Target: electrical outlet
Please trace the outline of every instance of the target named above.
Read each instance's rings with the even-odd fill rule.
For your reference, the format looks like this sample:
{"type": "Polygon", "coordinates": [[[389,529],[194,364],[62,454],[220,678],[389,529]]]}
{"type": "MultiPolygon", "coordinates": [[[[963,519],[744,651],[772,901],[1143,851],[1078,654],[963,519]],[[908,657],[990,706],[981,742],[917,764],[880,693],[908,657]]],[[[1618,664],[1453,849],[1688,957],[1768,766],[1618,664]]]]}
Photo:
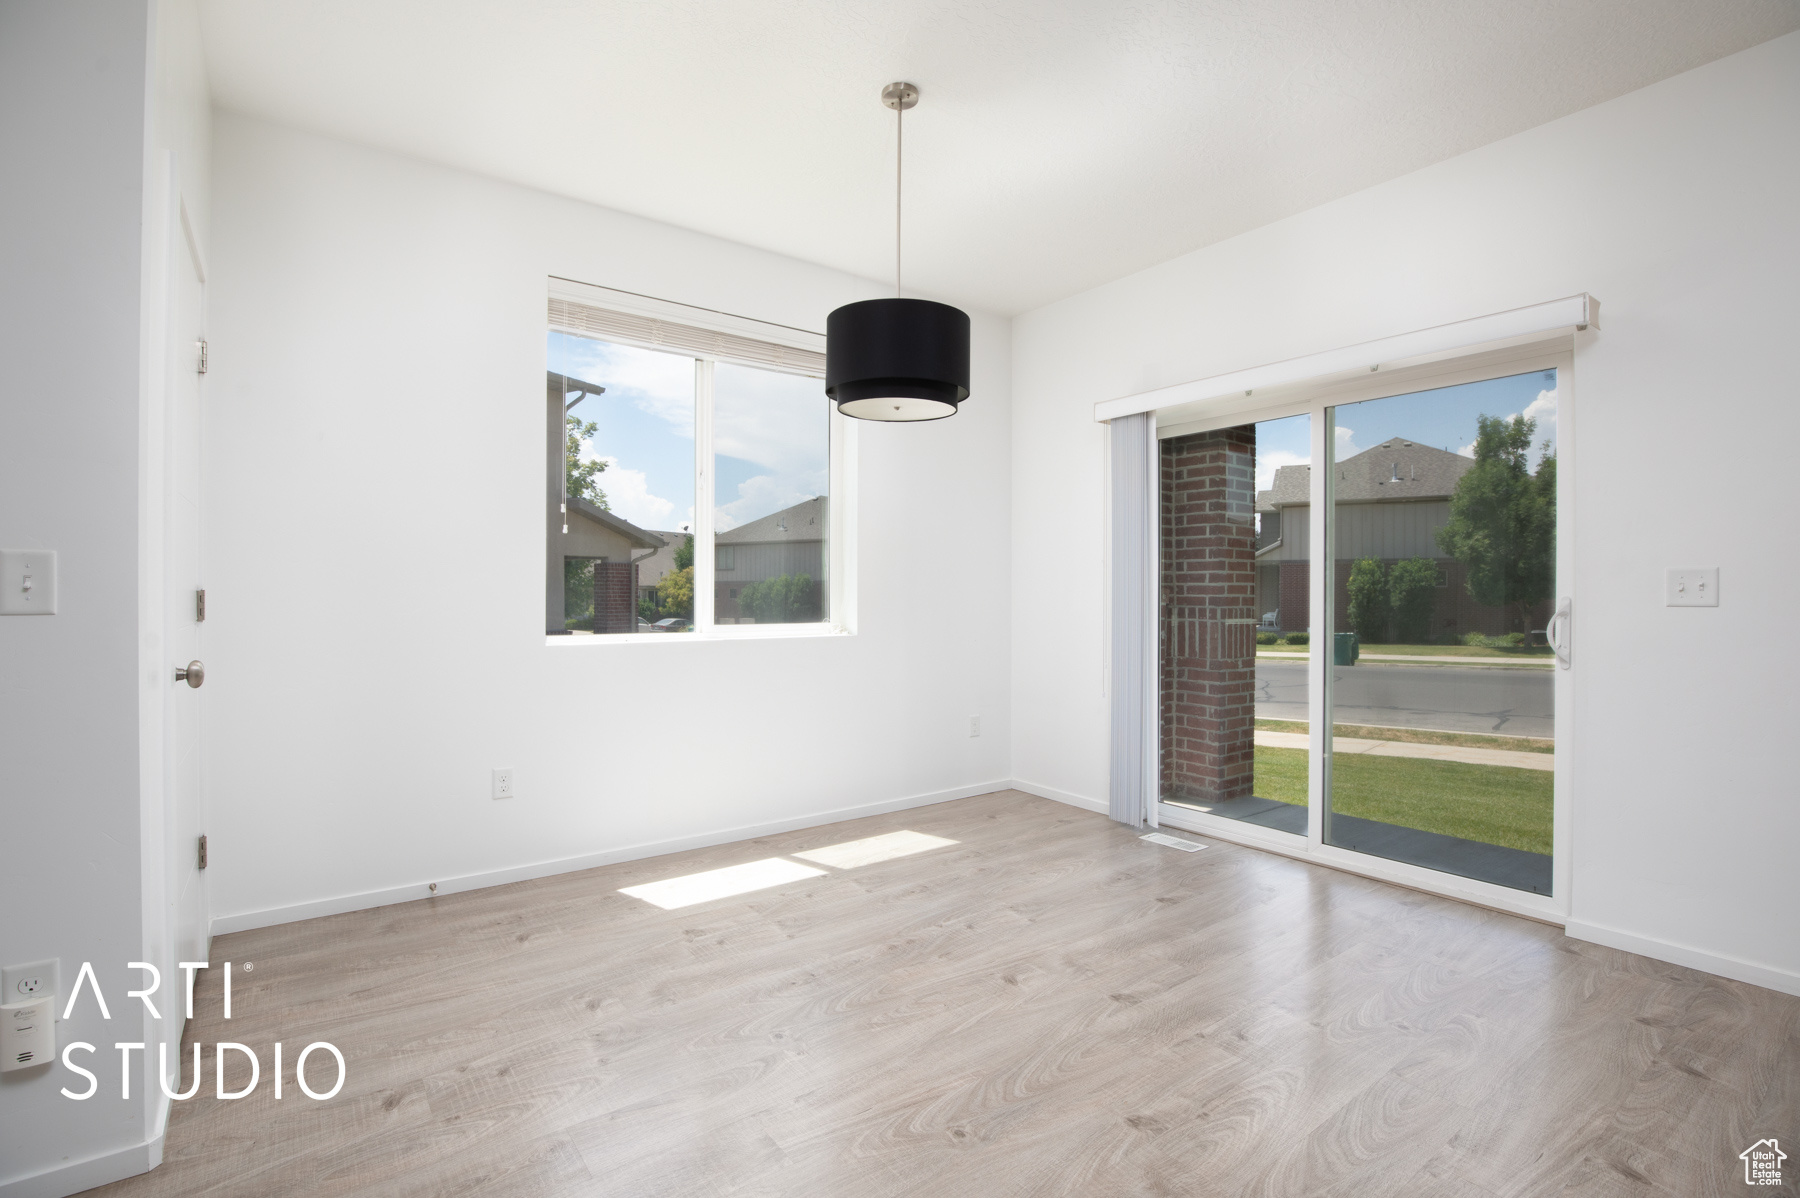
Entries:
{"type": "Polygon", "coordinates": [[[496,800],[513,798],[513,772],[512,768],[497,768],[492,771],[492,790],[491,797],[496,800]]]}
{"type": "Polygon", "coordinates": [[[43,995],[54,995],[60,992],[60,962],[54,958],[4,968],[0,973],[0,1005],[25,1001],[43,995]]]}
{"type": "Polygon", "coordinates": [[[969,737],[974,738],[981,736],[981,718],[977,715],[969,717],[969,737]]]}

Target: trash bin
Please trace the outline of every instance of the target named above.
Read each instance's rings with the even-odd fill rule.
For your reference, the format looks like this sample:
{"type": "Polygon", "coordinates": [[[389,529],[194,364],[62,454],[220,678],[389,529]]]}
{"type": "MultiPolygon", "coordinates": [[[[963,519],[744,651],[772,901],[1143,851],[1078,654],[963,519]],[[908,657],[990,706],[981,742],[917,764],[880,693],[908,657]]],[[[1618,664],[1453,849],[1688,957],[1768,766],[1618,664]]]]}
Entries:
{"type": "Polygon", "coordinates": [[[1359,656],[1360,646],[1357,634],[1353,632],[1339,632],[1334,635],[1334,664],[1342,666],[1354,665],[1359,656]]]}

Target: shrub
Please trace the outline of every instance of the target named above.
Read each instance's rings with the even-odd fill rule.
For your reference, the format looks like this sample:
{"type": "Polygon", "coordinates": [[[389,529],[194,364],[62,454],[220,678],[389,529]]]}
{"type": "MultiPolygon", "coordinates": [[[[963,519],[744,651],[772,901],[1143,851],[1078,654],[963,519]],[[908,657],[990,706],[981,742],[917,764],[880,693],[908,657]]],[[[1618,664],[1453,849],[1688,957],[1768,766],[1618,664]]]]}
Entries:
{"type": "Polygon", "coordinates": [[[1280,642],[1280,638],[1277,634],[1269,632],[1261,632],[1256,634],[1255,643],[1258,645],[1274,645],[1280,642]]]}
{"type": "Polygon", "coordinates": [[[813,621],[819,619],[819,606],[814,585],[809,575],[803,573],[776,577],[744,587],[739,596],[740,611],[749,611],[757,623],[780,623],[813,621]]]}
{"type": "Polygon", "coordinates": [[[1435,607],[1438,572],[1436,564],[1428,558],[1414,557],[1396,563],[1389,572],[1388,586],[1395,637],[1401,643],[1420,643],[1426,639],[1432,614],[1435,607]]]}
{"type": "Polygon", "coordinates": [[[1475,647],[1496,648],[1510,648],[1523,647],[1526,643],[1526,634],[1519,632],[1512,632],[1497,636],[1489,636],[1476,632],[1472,632],[1462,635],[1461,644],[1475,647]]]}
{"type": "Polygon", "coordinates": [[[1305,632],[1294,632],[1286,635],[1279,643],[1283,643],[1294,646],[1306,646],[1309,642],[1309,633],[1305,632]]]}
{"type": "Polygon", "coordinates": [[[1390,604],[1387,571],[1380,561],[1372,557],[1364,557],[1354,562],[1347,583],[1348,601],[1348,623],[1363,643],[1384,643],[1390,612],[1390,604]]]}

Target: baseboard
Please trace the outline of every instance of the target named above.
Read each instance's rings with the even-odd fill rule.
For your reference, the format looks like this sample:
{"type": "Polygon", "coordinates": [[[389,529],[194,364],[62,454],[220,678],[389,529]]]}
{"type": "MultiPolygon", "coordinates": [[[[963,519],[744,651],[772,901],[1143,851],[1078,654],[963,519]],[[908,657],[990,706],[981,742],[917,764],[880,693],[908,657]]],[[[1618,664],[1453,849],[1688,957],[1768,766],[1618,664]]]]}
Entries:
{"type": "Polygon", "coordinates": [[[1012,779],[1006,786],[1011,789],[1016,789],[1035,796],[1063,803],[1087,810],[1105,814],[1109,813],[1109,804],[1104,800],[1092,799],[1042,784],[1020,779],[1012,779]]]}
{"type": "Polygon", "coordinates": [[[210,934],[219,935],[434,897],[630,861],[967,798],[1011,788],[1016,784],[1000,780],[847,808],[836,809],[766,823],[723,829],[693,836],[653,842],[511,868],[438,879],[433,893],[424,882],[249,912],[213,917],[210,934]]]}
{"type": "Polygon", "coordinates": [[[1630,933],[1611,927],[1571,918],[1566,925],[1566,933],[1571,937],[1774,990],[1786,994],[1800,996],[1800,974],[1722,954],[1630,933]]]}
{"type": "Polygon", "coordinates": [[[9,1181],[0,1181],[0,1198],[61,1198],[147,1172],[160,1165],[162,1159],[163,1137],[160,1127],[166,1122],[166,1117],[159,1119],[159,1133],[151,1140],[79,1161],[59,1165],[29,1176],[9,1181]]]}

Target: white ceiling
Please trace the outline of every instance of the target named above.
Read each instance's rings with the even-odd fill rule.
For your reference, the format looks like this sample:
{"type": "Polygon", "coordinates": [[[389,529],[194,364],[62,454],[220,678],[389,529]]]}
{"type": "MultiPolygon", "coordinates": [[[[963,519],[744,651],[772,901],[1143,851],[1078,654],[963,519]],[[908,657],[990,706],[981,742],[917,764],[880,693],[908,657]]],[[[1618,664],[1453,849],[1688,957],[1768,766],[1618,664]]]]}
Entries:
{"type": "Polygon", "coordinates": [[[505,179],[888,281],[892,279],[893,114],[877,100],[883,83],[904,78],[921,87],[921,105],[906,117],[907,289],[1014,314],[1471,149],[1799,28],[1800,0],[1187,0],[887,0],[313,0],[278,3],[202,0],[203,26],[215,99],[221,106],[505,179]]]}

